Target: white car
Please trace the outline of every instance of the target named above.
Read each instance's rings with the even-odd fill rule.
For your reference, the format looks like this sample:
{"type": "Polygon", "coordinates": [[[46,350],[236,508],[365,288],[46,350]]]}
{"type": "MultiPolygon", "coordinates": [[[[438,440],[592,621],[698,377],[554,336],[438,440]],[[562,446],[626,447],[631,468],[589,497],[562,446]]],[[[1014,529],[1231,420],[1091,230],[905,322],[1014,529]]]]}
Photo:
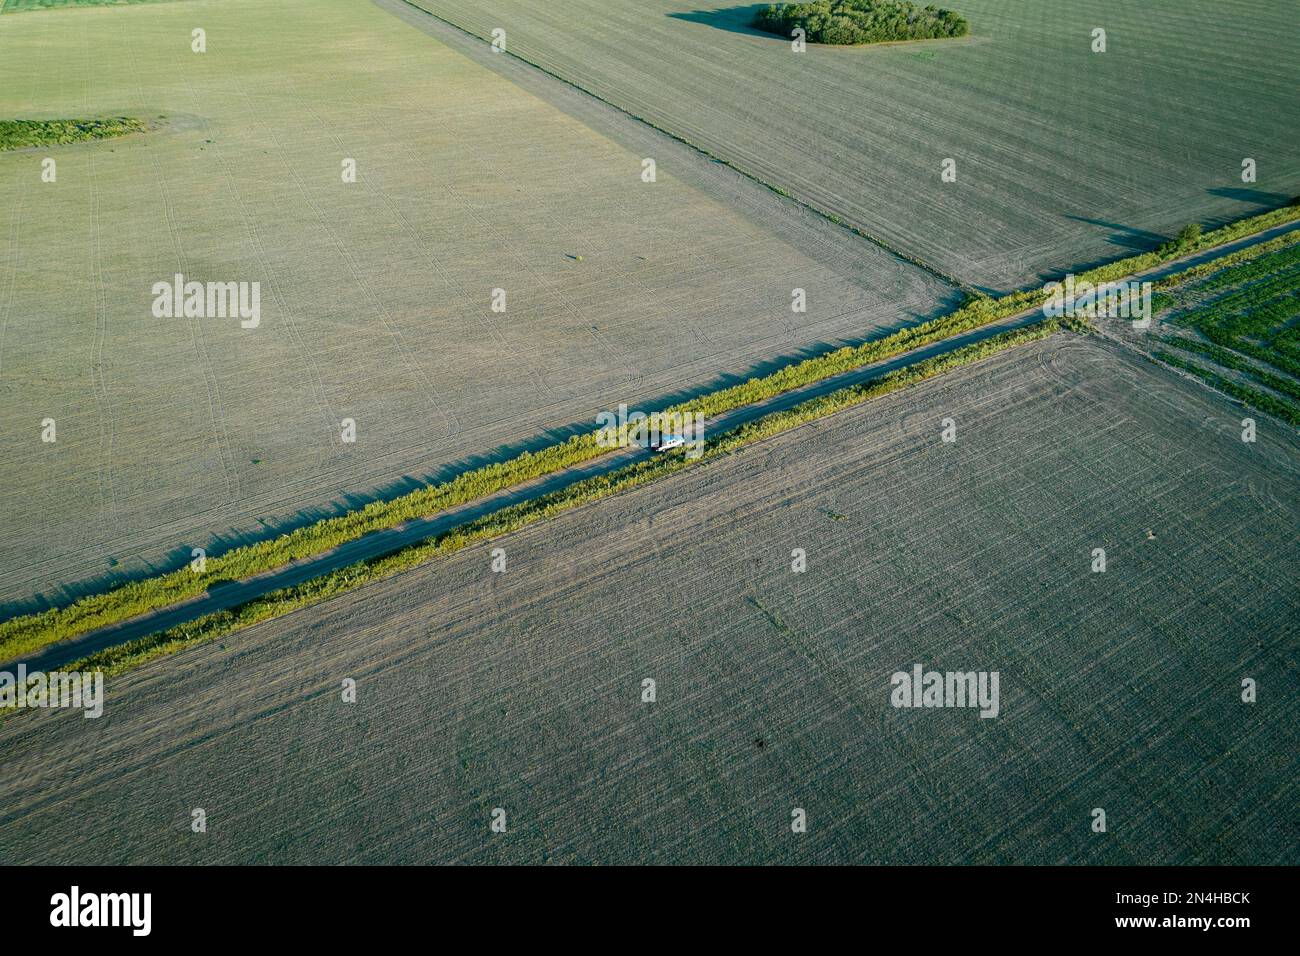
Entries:
{"type": "Polygon", "coordinates": [[[684,436],[673,434],[670,435],[663,435],[656,439],[651,440],[648,447],[655,452],[663,452],[686,445],[684,436]]]}

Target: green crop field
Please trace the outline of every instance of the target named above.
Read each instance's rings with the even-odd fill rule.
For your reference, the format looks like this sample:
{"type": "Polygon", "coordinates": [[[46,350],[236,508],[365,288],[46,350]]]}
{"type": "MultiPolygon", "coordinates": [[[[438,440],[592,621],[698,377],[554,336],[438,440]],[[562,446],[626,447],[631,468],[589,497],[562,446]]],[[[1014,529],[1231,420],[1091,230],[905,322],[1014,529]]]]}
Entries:
{"type": "Polygon", "coordinates": [[[1160,293],[1161,320],[1153,346],[1158,358],[1203,380],[1252,407],[1269,412],[1294,425],[1300,425],[1300,234],[1293,234],[1275,243],[1275,249],[1200,275],[1160,293]]]}
{"type": "Polygon", "coordinates": [[[1155,244],[1188,221],[1214,222],[1285,202],[1300,189],[1300,97],[1300,38],[1293,6],[1268,0],[1104,0],[1083,4],[1068,0],[968,0],[943,4],[970,21],[970,37],[878,47],[816,47],[795,54],[789,42],[750,28],[756,4],[704,5],[688,0],[413,0],[420,6],[485,38],[497,27],[506,31],[507,48],[882,240],[976,286],[1004,289],[1155,244]],[[1256,160],[1257,181],[1242,183],[1242,161],[1256,160]],[[1091,52],[1095,28],[1106,30],[1106,52],[1091,52]],[[944,159],[955,160],[955,182],[941,181],[944,159]]]}
{"type": "Polygon", "coordinates": [[[615,114],[613,125],[579,119],[374,6],[344,0],[195,0],[14,16],[0,29],[0,120],[132,115],[150,123],[149,131],[117,140],[0,152],[0,581],[0,602],[66,598],[60,587],[183,566],[196,546],[215,553],[450,472],[555,441],[554,430],[591,427],[597,410],[680,397],[791,357],[838,346],[930,316],[952,302],[952,290],[907,264],[686,149],[660,151],[657,182],[643,183],[639,125],[615,114]],[[155,318],[153,284],[178,274],[200,282],[260,282],[261,324],[248,330],[230,318],[155,318]],[[808,291],[807,313],[790,311],[795,287],[808,291]],[[192,51],[194,28],[205,30],[206,52],[192,51]],[[345,159],[356,160],[356,182],[342,182],[345,159]],[[356,443],[342,442],[344,419],[355,421],[356,443]],[[490,307],[497,287],[506,292],[504,313],[490,307]]]}
{"type": "Polygon", "coordinates": [[[1300,739],[1289,715],[1296,665],[1300,445],[1291,429],[1263,429],[1256,444],[1241,443],[1230,403],[1096,337],[1058,336],[814,423],[722,459],[199,648],[119,677],[102,721],[46,712],[0,723],[0,752],[20,771],[0,778],[1,863],[461,862],[926,863],[1296,863],[1300,739]],[[889,705],[890,674],[916,665],[1000,672],[1000,716],[991,721],[967,710],[896,710],[889,705]],[[488,547],[505,548],[507,571],[490,575],[488,547]],[[190,807],[207,810],[207,834],[190,833],[190,807]],[[508,813],[508,833],[487,832],[493,807],[508,813]],[[1259,702],[1241,703],[1241,678],[1258,681],[1259,702]],[[808,833],[791,833],[791,808],[807,810],[808,833]],[[340,701],[342,678],[357,680],[357,704],[340,701]],[[791,573],[791,549],[806,550],[807,571],[791,573]],[[1104,574],[1089,570],[1095,547],[1109,553],[1104,574]],[[940,440],[942,418],[956,420],[956,442],[940,440]],[[1107,833],[1089,828],[1096,807],[1107,811],[1107,833]],[[657,682],[654,703],[640,700],[645,678],[657,682]]]}

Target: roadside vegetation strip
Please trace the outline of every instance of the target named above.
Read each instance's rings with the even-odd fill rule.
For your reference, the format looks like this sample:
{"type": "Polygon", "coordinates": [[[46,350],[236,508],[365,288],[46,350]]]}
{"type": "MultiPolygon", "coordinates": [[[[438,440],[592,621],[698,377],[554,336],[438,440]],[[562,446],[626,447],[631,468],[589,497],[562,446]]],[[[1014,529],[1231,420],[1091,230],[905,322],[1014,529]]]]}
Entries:
{"type": "Polygon", "coordinates": [[[507,534],[585,504],[598,501],[726,455],[847,408],[911,386],[1011,348],[1045,338],[1065,328],[1080,330],[1085,327],[1053,318],[1007,332],[808,401],[735,428],[709,441],[701,458],[693,459],[671,452],[502,509],[423,542],[407,546],[388,555],[358,562],[295,586],[275,591],[234,608],[211,613],[185,624],[95,653],[59,669],[67,671],[103,670],[110,677],[161,656],[192,647],[325,600],[440,557],[450,555],[474,543],[507,534]]]}
{"type": "MultiPolygon", "coordinates": [[[[222,555],[206,557],[205,571],[195,572],[188,567],[127,583],[59,607],[16,617],[0,624],[0,661],[27,656],[47,646],[199,596],[213,586],[271,571],[299,559],[315,556],[375,531],[384,530],[455,507],[607,454],[611,450],[594,429],[558,444],[467,472],[447,481],[313,523],[281,536],[234,549],[222,555]]],[[[1041,287],[998,298],[975,297],[952,313],[855,346],[847,346],[660,410],[664,414],[697,413],[709,417],[930,345],[1041,306],[1047,297],[1041,287]]],[[[1079,281],[1106,282],[1300,218],[1300,207],[1292,205],[1237,222],[1201,236],[1190,248],[1170,247],[1098,267],[1079,275],[1079,281]]]]}
{"type": "Polygon", "coordinates": [[[906,0],[816,0],[807,2],[773,4],[759,10],[751,23],[757,29],[789,38],[795,28],[803,28],[809,42],[828,44],[851,45],[966,36],[970,26],[962,16],[950,10],[929,6],[922,7],[906,0]]]}
{"type": "Polygon", "coordinates": [[[1188,313],[1189,320],[1216,324],[1233,317],[1285,299],[1295,292],[1300,271],[1300,262],[1289,267],[1232,287],[1221,295],[1203,301],[1188,313]]]}
{"type": "Polygon", "coordinates": [[[1202,263],[1156,281],[1152,309],[1154,315],[1173,309],[1190,296],[1198,297],[1202,294],[1267,275],[1300,260],[1300,230],[1295,230],[1262,243],[1252,245],[1206,263],[1202,263]]]}
{"type": "MultiPolygon", "coordinates": [[[[1165,244],[1155,250],[1112,262],[1086,271],[1080,277],[1092,282],[1114,281],[1132,273],[1145,271],[1171,261],[1196,254],[1270,229],[1300,220],[1300,198],[1296,198],[1286,205],[1254,216],[1235,221],[1212,231],[1198,234],[1196,239],[1180,243],[1176,241],[1165,244]]],[[[1175,274],[1185,277],[1199,267],[1175,274]]]]}
{"type": "Polygon", "coordinates": [[[0,120],[0,151],[33,147],[61,145],[119,137],[149,130],[149,124],[140,118],[122,116],[99,119],[5,120],[0,120]]]}
{"type": "MultiPolygon", "coordinates": [[[[1228,289],[1259,279],[1300,263],[1300,233],[1292,233],[1240,252],[1251,252],[1255,254],[1243,260],[1226,262],[1219,268],[1208,268],[1204,274],[1209,277],[1199,281],[1197,274],[1178,278],[1178,283],[1187,287],[1188,291],[1198,296],[1223,289],[1228,289]]],[[[1219,266],[1221,262],[1217,261],[1196,268],[1219,266]]]]}

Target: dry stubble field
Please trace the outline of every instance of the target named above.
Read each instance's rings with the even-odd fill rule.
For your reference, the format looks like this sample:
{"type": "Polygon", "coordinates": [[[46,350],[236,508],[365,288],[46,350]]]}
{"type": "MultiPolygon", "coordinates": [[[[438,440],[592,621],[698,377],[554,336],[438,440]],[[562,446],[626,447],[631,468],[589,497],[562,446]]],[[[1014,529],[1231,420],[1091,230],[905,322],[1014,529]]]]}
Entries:
{"type": "Polygon", "coordinates": [[[1265,420],[1255,446],[1239,441],[1239,408],[1099,339],[1060,335],[776,438],[724,460],[493,542],[508,552],[507,572],[490,574],[487,545],[137,671],[111,685],[104,718],[28,714],[0,725],[0,750],[20,772],[0,780],[0,862],[84,862],[1010,862],[1295,864],[1299,739],[1289,709],[1296,696],[1300,493],[1295,432],[1265,420]],[[1001,716],[982,721],[973,710],[891,710],[888,675],[913,666],[1001,673],[1001,716]],[[791,807],[808,810],[809,833],[790,833],[791,807]],[[507,834],[488,833],[491,808],[507,809],[507,834]],[[359,703],[340,702],[340,680],[358,679],[359,703]],[[190,833],[190,810],[207,809],[209,833],[190,833]],[[1240,680],[1257,679],[1259,703],[1241,703],[1240,680]],[[1090,572],[1091,548],[1107,548],[1108,571],[1090,572]],[[1107,810],[1108,833],[1090,832],[1092,807],[1107,810]],[[790,573],[790,550],[807,549],[808,571],[790,573]],[[957,420],[957,442],[940,442],[941,418],[957,420]],[[639,702],[644,677],[657,680],[657,703],[639,702]]]}
{"type": "Polygon", "coordinates": [[[865,335],[933,312],[947,292],[919,271],[808,216],[772,217],[773,195],[751,184],[711,188],[707,160],[680,177],[668,158],[653,185],[640,182],[641,156],[370,4],[337,0],[196,2],[35,12],[6,17],[0,35],[0,117],[33,118],[133,115],[163,121],[157,132],[110,142],[0,155],[0,602],[20,601],[71,582],[182,563],[195,545],[218,549],[353,498],[381,492],[552,429],[593,422],[595,411],[703,386],[777,356],[865,335]],[[178,272],[194,280],[261,282],[261,327],[246,331],[229,319],[154,319],[151,285],[178,272]],[[792,315],[789,296],[796,285],[810,290],[808,313],[792,315]],[[46,152],[57,160],[57,182],[39,181],[46,152]],[[343,418],[357,421],[357,444],[339,442],[343,418]],[[193,27],[206,29],[207,53],[190,52],[193,27]],[[507,289],[507,313],[488,308],[495,287],[507,289]],[[358,162],[358,182],[340,181],[345,156],[358,162]],[[57,422],[57,443],[39,441],[46,417],[57,422]]]}
{"type": "Polygon", "coordinates": [[[1186,222],[1234,219],[1286,201],[1300,189],[1300,98],[1300,40],[1294,4],[1265,0],[1089,0],[953,0],[943,3],[971,21],[970,38],[859,48],[815,48],[795,55],[786,40],[747,29],[756,4],[667,0],[413,0],[416,4],[485,38],[496,26],[506,30],[509,49],[974,285],[1002,289],[1032,284],[1040,277],[1153,246],[1186,222]],[[1258,182],[1243,186],[1240,165],[1246,156],[1257,160],[1258,182]],[[1091,52],[1091,31],[1107,30],[1107,52],[1091,52]],[[956,160],[957,182],[940,182],[941,161],[956,160]]]}

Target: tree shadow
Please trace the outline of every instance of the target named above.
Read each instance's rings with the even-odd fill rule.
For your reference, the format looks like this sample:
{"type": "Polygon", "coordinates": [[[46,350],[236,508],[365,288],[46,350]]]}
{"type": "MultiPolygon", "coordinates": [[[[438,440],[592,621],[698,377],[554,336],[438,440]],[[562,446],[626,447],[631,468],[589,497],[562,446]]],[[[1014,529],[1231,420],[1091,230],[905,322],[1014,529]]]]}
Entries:
{"type": "Polygon", "coordinates": [[[1067,214],[1065,218],[1115,231],[1106,239],[1110,244],[1137,251],[1151,251],[1171,237],[1142,229],[1104,220],[1067,214]]]}
{"type": "Polygon", "coordinates": [[[712,10],[700,10],[688,12],[673,12],[666,14],[670,18],[707,25],[724,31],[766,38],[780,41],[782,39],[773,34],[755,29],[751,25],[758,11],[770,4],[762,3],[712,10]]]}
{"type": "MultiPolygon", "coordinates": [[[[1105,220],[1067,214],[1065,218],[1115,231],[1107,238],[1108,242],[1134,253],[1153,251],[1172,237],[1157,233],[1105,220]]],[[[1077,275],[1115,261],[1115,255],[1101,255],[1095,259],[1075,262],[1067,267],[1054,266],[1038,271],[1037,276],[1040,283],[1059,281],[1069,274],[1077,275]]]]}
{"type": "MultiPolygon", "coordinates": [[[[1152,251],[1174,237],[1105,220],[1067,214],[1066,218],[1116,231],[1108,239],[1109,243],[1138,252],[1152,251]]],[[[1279,208],[1295,201],[1294,197],[1279,193],[1228,187],[1217,187],[1206,190],[1210,194],[1268,207],[1270,209],[1279,208]]],[[[1113,262],[1113,258],[1104,256],[1091,261],[1076,263],[1068,269],[1055,269],[1038,272],[1039,278],[1044,282],[1059,280],[1065,275],[1071,273],[1077,274],[1113,262]]],[[[1203,218],[1197,221],[1206,232],[1232,224],[1240,219],[1240,213],[1231,213],[1223,215],[1203,218]]]]}
{"type": "MultiPolygon", "coordinates": [[[[77,599],[111,590],[125,584],[184,568],[191,562],[193,547],[203,547],[208,558],[218,557],[239,547],[274,539],[327,518],[336,517],[378,501],[389,501],[416,490],[445,482],[467,471],[510,460],[526,451],[534,453],[595,429],[594,419],[543,430],[528,439],[498,446],[489,452],[461,457],[420,475],[405,475],[363,493],[345,492],[328,502],[274,518],[257,517],[252,525],[197,537],[174,548],[158,560],[128,559],[108,573],[87,577],[39,594],[0,603],[0,620],[66,606],[77,599]]],[[[902,329],[939,317],[960,305],[961,294],[954,291],[928,312],[911,311],[889,325],[876,328],[867,336],[824,339],[752,364],[741,371],[715,375],[701,384],[669,392],[637,404],[642,410],[650,411],[676,404],[774,372],[786,365],[887,336],[902,329]]]]}
{"type": "Polygon", "coordinates": [[[1217,197],[1233,199],[1243,202],[1270,207],[1284,206],[1293,198],[1285,194],[1253,189],[1234,187],[1217,187],[1208,189],[1208,193],[1217,197]]]}

